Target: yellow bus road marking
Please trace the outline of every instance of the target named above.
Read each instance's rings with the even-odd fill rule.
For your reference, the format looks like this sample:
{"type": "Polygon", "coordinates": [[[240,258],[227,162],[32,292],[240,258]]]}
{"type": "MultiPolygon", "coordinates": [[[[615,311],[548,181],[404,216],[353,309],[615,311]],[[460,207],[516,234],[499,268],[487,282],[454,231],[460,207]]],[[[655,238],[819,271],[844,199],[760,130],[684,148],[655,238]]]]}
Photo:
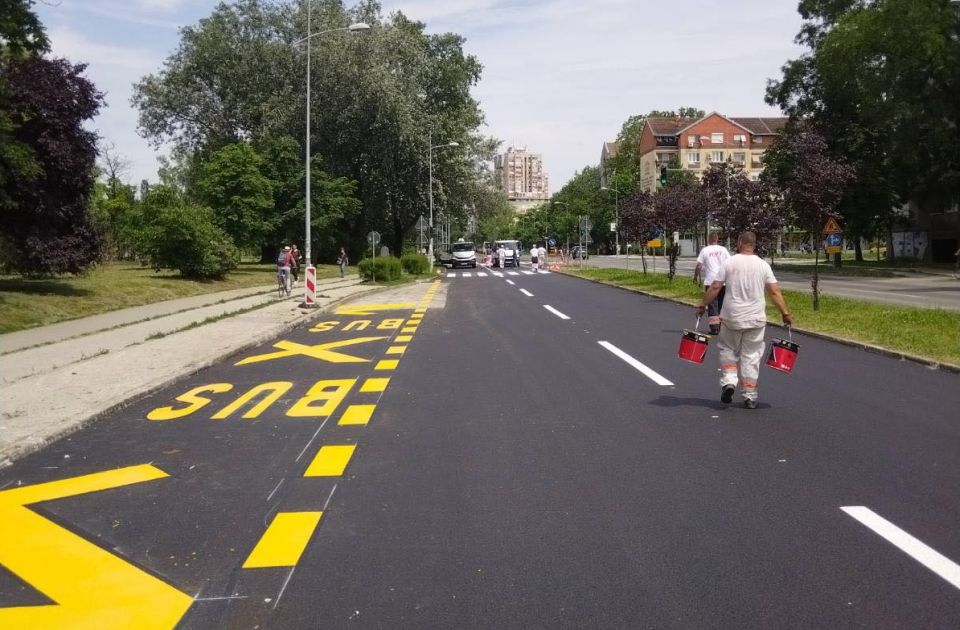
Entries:
{"type": "Polygon", "coordinates": [[[376,408],[376,405],[358,405],[350,405],[346,410],[338,423],[341,426],[366,426],[369,422],[376,408]]]}
{"type": "Polygon", "coordinates": [[[375,368],[376,371],[388,371],[395,370],[399,364],[399,360],[382,360],[378,362],[375,368]]]}
{"type": "Polygon", "coordinates": [[[395,342],[400,343],[407,343],[411,342],[413,337],[410,335],[402,335],[395,338],[395,342]]]}
{"type": "Polygon", "coordinates": [[[318,452],[304,474],[304,477],[337,477],[342,476],[355,450],[356,445],[324,445],[318,452]]]}
{"type": "Polygon", "coordinates": [[[323,512],[317,512],[281,512],[276,515],[243,565],[244,569],[254,568],[295,567],[322,517],[323,512]]]}
{"type": "Polygon", "coordinates": [[[362,393],[381,393],[385,392],[390,382],[390,378],[369,378],[364,382],[359,391],[362,393]]]}
{"type": "Polygon", "coordinates": [[[288,341],[277,342],[274,347],[280,349],[280,352],[271,353],[249,357],[236,363],[237,366],[290,357],[302,355],[323,361],[334,363],[365,363],[371,360],[335,352],[331,349],[345,347],[387,339],[387,337],[362,337],[359,338],[332,342],[310,346],[288,341]]]}
{"type": "Polygon", "coordinates": [[[401,330],[401,333],[405,335],[411,335],[415,333],[417,329],[416,327],[409,327],[401,330]]]}
{"type": "Polygon", "coordinates": [[[405,352],[407,346],[392,346],[386,351],[386,355],[398,355],[402,356],[405,352]]]}
{"type": "Polygon", "coordinates": [[[415,310],[415,314],[424,314],[427,312],[427,308],[418,308],[415,310]]]}
{"type": "Polygon", "coordinates": [[[342,306],[334,312],[338,315],[345,315],[368,316],[374,315],[379,312],[394,310],[406,310],[413,309],[417,303],[392,303],[390,304],[350,304],[342,306]]]}
{"type": "Polygon", "coordinates": [[[134,628],[146,630],[169,630],[175,627],[193,602],[193,598],[134,566],[117,556],[39,515],[26,507],[31,504],[105,490],[168,477],[166,473],[150,465],[138,465],[0,492],[0,564],[56,603],[48,605],[0,608],[0,628],[43,628],[49,630],[92,628],[107,630],[134,628]]]}

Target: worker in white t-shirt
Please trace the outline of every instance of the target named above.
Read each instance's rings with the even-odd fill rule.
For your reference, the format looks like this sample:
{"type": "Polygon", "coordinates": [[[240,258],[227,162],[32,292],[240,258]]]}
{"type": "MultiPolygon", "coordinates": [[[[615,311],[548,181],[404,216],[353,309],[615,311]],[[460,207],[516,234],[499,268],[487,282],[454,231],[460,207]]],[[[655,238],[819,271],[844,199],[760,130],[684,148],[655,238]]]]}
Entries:
{"type": "MultiPolygon", "coordinates": [[[[730,254],[726,247],[718,244],[719,234],[715,232],[711,232],[708,237],[708,245],[703,248],[698,255],[696,267],[694,273],[694,278],[701,277],[704,285],[704,290],[708,291],[723,264],[730,258],[730,254]]],[[[721,325],[720,313],[726,291],[722,287],[716,298],[708,304],[708,319],[709,331],[711,335],[719,335],[721,325]]]]}
{"type": "Polygon", "coordinates": [[[700,305],[696,307],[698,315],[702,315],[708,304],[726,287],[726,295],[720,314],[722,325],[719,336],[721,402],[731,404],[739,380],[745,408],[753,409],[757,408],[757,384],[760,364],[764,351],[764,334],[766,325],[765,292],[769,295],[781,313],[783,322],[792,327],[793,321],[770,265],[754,253],[757,235],[749,231],[741,234],[738,241],[738,254],[731,257],[722,265],[700,305]]]}
{"type": "Polygon", "coordinates": [[[537,271],[539,266],[538,263],[538,249],[536,245],[533,245],[530,250],[531,264],[532,269],[535,273],[537,271]]]}

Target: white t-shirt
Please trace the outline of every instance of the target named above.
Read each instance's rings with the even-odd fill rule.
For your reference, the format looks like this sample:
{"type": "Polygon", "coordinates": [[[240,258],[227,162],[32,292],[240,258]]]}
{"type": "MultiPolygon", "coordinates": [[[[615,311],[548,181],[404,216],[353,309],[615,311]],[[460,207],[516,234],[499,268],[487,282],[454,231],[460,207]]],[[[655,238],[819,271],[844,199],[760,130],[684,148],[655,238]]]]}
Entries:
{"type": "Polygon", "coordinates": [[[708,245],[701,250],[697,259],[697,263],[700,264],[704,271],[703,276],[703,282],[705,286],[711,285],[715,279],[721,267],[730,257],[730,253],[724,246],[718,245],[708,245]]]}
{"type": "Polygon", "coordinates": [[[765,289],[767,284],[778,283],[769,264],[758,256],[738,254],[729,258],[721,267],[714,280],[725,283],[726,290],[720,316],[724,324],[732,329],[754,328],[764,326],[766,322],[765,307],[765,289]]]}
{"type": "Polygon", "coordinates": [[[539,247],[538,250],[538,254],[537,254],[539,258],[544,258],[546,255],[546,249],[543,247],[539,247]]]}
{"type": "Polygon", "coordinates": [[[538,248],[534,247],[533,246],[530,250],[530,254],[531,258],[536,258],[538,255],[538,248]]]}

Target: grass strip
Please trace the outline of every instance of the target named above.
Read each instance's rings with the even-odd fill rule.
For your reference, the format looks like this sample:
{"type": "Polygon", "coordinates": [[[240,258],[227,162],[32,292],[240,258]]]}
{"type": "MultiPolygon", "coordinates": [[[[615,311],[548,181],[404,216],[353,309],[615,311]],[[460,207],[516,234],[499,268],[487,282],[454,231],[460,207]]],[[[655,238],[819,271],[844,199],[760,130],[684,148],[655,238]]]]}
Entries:
{"type": "MultiPolygon", "coordinates": [[[[872,345],[938,362],[960,365],[960,313],[943,309],[926,309],[882,304],[859,300],[821,295],[820,311],[813,311],[811,293],[795,291],[782,291],[799,329],[872,345]]],[[[666,275],[616,269],[586,268],[582,270],[568,268],[565,273],[628,289],[641,291],[695,305],[702,297],[702,288],[688,279],[678,277],[671,283],[666,275]]],[[[767,299],[767,321],[780,323],[781,319],[776,307],[767,299]]]]}
{"type": "MultiPolygon", "coordinates": [[[[180,298],[253,287],[276,285],[276,266],[272,264],[244,263],[222,280],[201,281],[184,278],[175,273],[157,272],[137,264],[120,262],[100,265],[83,275],[35,279],[16,276],[0,276],[0,334],[7,333],[103,313],[115,310],[180,298]]],[[[318,280],[339,277],[339,268],[335,265],[322,265],[317,267],[318,280]]]]}

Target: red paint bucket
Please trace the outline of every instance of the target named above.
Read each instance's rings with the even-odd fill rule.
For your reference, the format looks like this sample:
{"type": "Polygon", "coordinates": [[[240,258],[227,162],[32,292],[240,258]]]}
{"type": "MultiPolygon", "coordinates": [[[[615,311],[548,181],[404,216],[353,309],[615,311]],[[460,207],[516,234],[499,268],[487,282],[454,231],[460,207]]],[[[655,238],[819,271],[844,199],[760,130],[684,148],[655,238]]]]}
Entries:
{"type": "Polygon", "coordinates": [[[778,338],[773,339],[768,353],[766,364],[773,369],[786,373],[791,373],[795,364],[800,345],[792,342],[792,333],[788,327],[790,335],[790,339],[786,340],[778,338]]]}
{"type": "MultiPolygon", "coordinates": [[[[696,330],[687,330],[685,329],[682,334],[681,342],[678,352],[678,358],[694,363],[703,364],[708,346],[708,337],[700,333],[696,330]]],[[[698,317],[697,324],[698,329],[700,320],[698,317]]]]}

